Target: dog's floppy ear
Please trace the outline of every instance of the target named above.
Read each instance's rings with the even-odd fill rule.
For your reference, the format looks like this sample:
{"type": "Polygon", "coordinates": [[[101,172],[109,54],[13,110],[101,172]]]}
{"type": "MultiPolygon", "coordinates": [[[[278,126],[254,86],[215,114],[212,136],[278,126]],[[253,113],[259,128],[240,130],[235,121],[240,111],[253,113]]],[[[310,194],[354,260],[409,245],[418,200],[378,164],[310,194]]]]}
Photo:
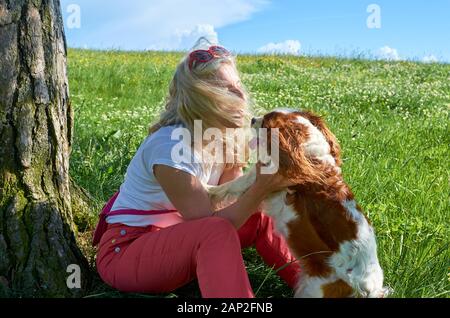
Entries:
{"type": "Polygon", "coordinates": [[[331,154],[335,158],[336,165],[340,167],[342,163],[341,156],[341,149],[336,137],[335,136],[326,125],[322,118],[310,112],[306,111],[301,111],[301,115],[306,118],[323,134],[329,145],[331,154]]]}
{"type": "Polygon", "coordinates": [[[279,129],[279,166],[281,174],[290,180],[297,184],[313,183],[318,184],[324,180],[324,175],[322,169],[318,169],[318,165],[322,163],[309,159],[306,155],[302,145],[308,137],[308,130],[303,124],[292,122],[287,125],[279,129]]]}

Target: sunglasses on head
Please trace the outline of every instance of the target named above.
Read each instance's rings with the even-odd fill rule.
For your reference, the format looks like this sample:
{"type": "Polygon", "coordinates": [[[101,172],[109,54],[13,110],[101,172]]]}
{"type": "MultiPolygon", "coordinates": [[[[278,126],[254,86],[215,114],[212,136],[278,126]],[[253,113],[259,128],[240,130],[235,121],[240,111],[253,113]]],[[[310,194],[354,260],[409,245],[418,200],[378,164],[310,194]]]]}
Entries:
{"type": "Polygon", "coordinates": [[[196,50],[190,53],[189,56],[189,69],[192,70],[192,67],[194,62],[199,63],[205,63],[210,61],[215,58],[220,57],[232,55],[231,54],[228,50],[223,47],[219,46],[212,46],[207,50],[196,50]]]}

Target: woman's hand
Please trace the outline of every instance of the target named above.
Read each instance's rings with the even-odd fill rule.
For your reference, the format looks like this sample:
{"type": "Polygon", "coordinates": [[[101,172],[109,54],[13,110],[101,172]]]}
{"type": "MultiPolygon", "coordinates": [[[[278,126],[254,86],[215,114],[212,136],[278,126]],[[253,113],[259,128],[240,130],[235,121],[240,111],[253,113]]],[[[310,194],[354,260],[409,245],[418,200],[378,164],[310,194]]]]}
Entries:
{"type": "Polygon", "coordinates": [[[256,180],[254,186],[267,195],[271,193],[280,191],[286,188],[295,184],[284,177],[278,173],[270,174],[261,174],[261,167],[265,165],[259,161],[256,165],[256,180]]]}
{"type": "Polygon", "coordinates": [[[234,166],[234,167],[228,169],[224,169],[222,174],[219,180],[218,185],[234,180],[243,175],[243,173],[242,168],[238,166],[234,166]]]}

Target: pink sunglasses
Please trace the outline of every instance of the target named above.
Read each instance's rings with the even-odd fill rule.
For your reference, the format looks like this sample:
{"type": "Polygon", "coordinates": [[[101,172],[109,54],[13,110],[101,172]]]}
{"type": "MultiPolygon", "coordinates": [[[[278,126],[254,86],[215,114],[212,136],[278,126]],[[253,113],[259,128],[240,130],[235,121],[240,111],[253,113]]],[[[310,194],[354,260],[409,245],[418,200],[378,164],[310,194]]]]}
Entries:
{"type": "Polygon", "coordinates": [[[207,50],[196,50],[190,53],[189,56],[189,69],[192,70],[193,63],[196,62],[201,63],[205,63],[210,61],[215,58],[219,57],[230,56],[231,54],[228,50],[223,47],[219,46],[212,46],[207,50]]]}

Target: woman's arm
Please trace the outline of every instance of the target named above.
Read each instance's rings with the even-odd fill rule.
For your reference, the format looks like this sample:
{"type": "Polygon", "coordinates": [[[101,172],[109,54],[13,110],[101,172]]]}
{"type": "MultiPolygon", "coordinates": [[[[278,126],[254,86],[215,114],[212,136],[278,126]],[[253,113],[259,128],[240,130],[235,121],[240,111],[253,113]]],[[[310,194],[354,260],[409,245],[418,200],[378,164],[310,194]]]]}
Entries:
{"type": "MultiPolygon", "coordinates": [[[[187,220],[205,217],[213,215],[210,200],[206,191],[199,180],[190,174],[172,167],[161,165],[154,165],[154,174],[167,196],[174,206],[182,215],[187,220]]],[[[272,178],[260,177],[256,181],[238,200],[229,206],[220,210],[216,211],[216,215],[228,219],[237,229],[257,210],[259,205],[272,190],[280,186],[280,180],[272,178]]]]}

